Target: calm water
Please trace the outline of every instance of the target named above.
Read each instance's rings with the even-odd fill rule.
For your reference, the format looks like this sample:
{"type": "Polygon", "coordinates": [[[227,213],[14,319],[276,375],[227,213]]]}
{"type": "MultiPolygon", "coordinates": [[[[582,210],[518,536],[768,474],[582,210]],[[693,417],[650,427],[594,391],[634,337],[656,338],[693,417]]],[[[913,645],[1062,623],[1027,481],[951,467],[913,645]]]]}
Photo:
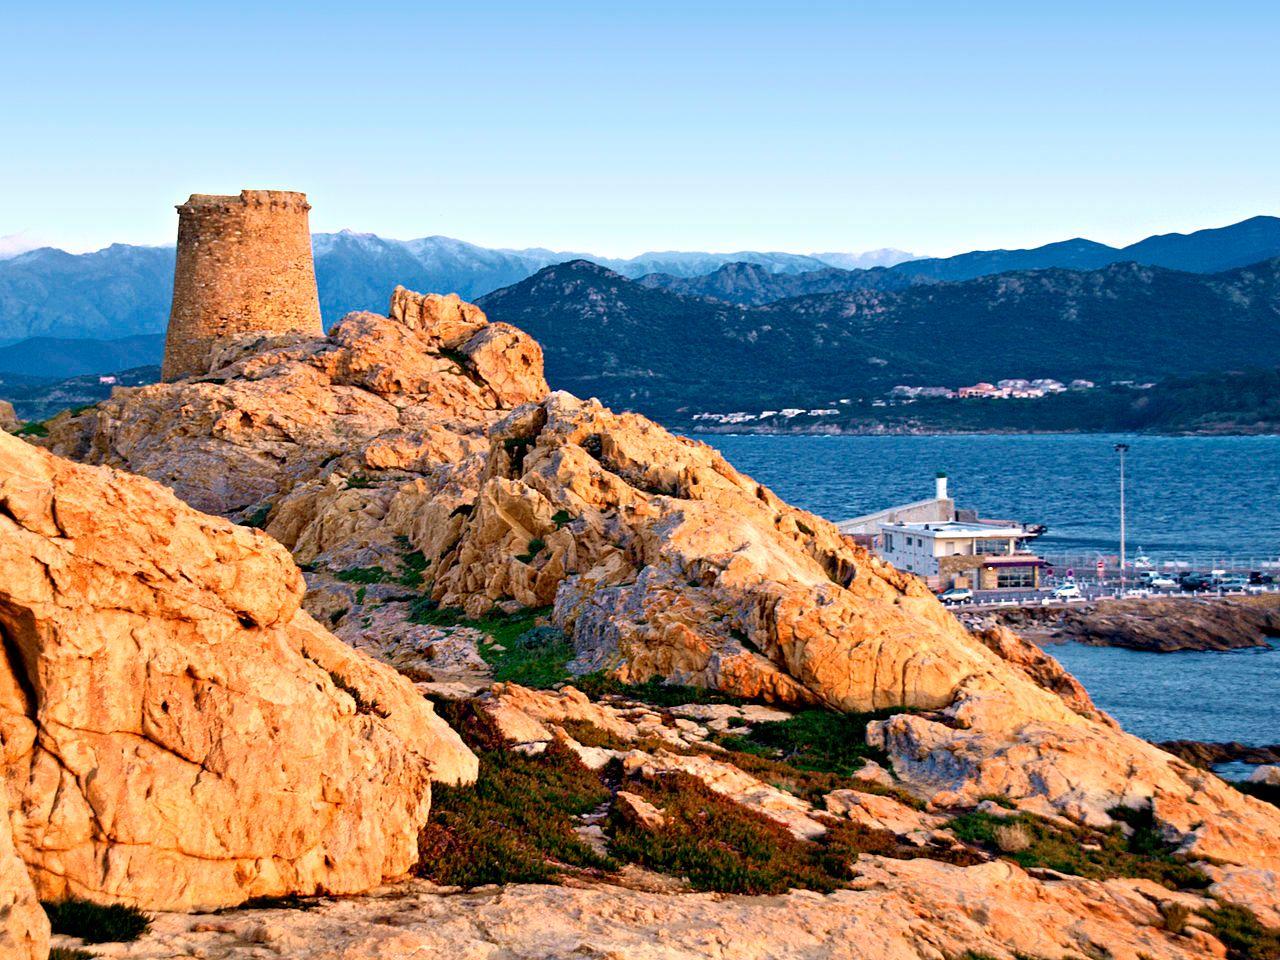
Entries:
{"type": "MultiPolygon", "coordinates": [[[[1160,559],[1230,556],[1273,557],[1280,553],[1280,437],[1183,438],[1139,436],[791,437],[745,436],[701,436],[720,449],[733,464],[797,505],[836,520],[931,496],[936,471],[948,472],[951,493],[962,506],[979,508],[983,514],[1043,523],[1050,528],[1037,547],[1050,552],[1116,551],[1118,518],[1116,441],[1131,444],[1127,462],[1129,543],[1160,559]]],[[[1064,644],[1048,648],[1087,688],[1098,704],[1134,733],[1152,740],[1185,738],[1262,744],[1280,742],[1280,648],[1225,652],[1152,653],[1064,644]]]]}
{"type": "Polygon", "coordinates": [[[982,514],[1044,524],[1050,529],[1037,545],[1048,553],[1118,551],[1118,461],[1112,445],[1121,440],[1130,444],[1126,470],[1128,542],[1131,554],[1140,547],[1158,560],[1222,557],[1272,557],[1280,555],[1280,437],[1169,437],[1101,435],[1036,435],[836,437],[718,435],[698,437],[720,449],[735,466],[772,488],[785,499],[835,521],[932,496],[935,472],[944,471],[949,475],[950,493],[962,507],[978,508],[982,514]]]}
{"type": "Polygon", "coordinates": [[[1215,653],[1192,651],[1164,654],[1064,643],[1045,648],[1085,685],[1097,704],[1120,721],[1126,730],[1150,740],[1189,739],[1240,742],[1257,745],[1280,742],[1280,646],[1215,653]]]}

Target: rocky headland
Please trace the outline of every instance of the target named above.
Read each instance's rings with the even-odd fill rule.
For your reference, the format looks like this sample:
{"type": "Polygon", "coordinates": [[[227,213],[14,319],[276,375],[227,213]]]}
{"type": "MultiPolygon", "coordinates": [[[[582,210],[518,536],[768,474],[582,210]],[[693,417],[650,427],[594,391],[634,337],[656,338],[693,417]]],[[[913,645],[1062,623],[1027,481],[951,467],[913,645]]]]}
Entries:
{"type": "Polygon", "coordinates": [[[396,291],[387,315],[351,314],[325,336],[243,337],[216,350],[206,370],[179,381],[119,390],[94,409],[50,421],[41,449],[0,434],[0,624],[0,756],[13,845],[0,830],[0,877],[14,878],[1,943],[17,957],[43,957],[49,931],[34,903],[75,897],[130,905],[152,913],[152,930],[113,957],[382,957],[433,951],[472,956],[973,958],[1242,956],[1234,931],[1280,926],[1280,810],[1121,730],[1050,656],[1000,625],[971,634],[919,582],[842,539],[832,524],[788,505],[711,450],[642,418],[547,388],[538,343],[458,299],[396,291]]]}

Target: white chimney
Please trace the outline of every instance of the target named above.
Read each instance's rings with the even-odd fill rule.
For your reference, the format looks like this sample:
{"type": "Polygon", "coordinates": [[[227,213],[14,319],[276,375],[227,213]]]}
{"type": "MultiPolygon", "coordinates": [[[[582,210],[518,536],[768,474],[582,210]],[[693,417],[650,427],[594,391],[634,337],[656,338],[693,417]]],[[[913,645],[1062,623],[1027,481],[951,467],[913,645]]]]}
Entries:
{"type": "Polygon", "coordinates": [[[936,488],[935,498],[940,500],[947,499],[947,475],[944,473],[938,473],[935,480],[936,488]]]}

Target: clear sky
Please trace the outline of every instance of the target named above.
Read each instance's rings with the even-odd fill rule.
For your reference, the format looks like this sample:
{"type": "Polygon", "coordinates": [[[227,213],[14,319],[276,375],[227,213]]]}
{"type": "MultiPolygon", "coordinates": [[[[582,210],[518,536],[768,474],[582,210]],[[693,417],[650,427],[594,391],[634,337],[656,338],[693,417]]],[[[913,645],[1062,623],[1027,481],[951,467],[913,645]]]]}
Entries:
{"type": "Polygon", "coordinates": [[[1259,213],[1280,213],[1280,3],[1106,2],[644,2],[260,3],[55,2],[8,4],[0,30],[0,234],[17,234],[83,250],[110,242],[171,243],[177,222],[172,206],[193,192],[236,192],[242,187],[292,188],[311,194],[313,230],[358,229],[400,239],[440,233],[491,246],[541,246],[623,256],[650,249],[854,251],[891,246],[928,254],[1031,245],[1079,235],[1120,245],[1153,233],[1221,225],[1259,213]]]}

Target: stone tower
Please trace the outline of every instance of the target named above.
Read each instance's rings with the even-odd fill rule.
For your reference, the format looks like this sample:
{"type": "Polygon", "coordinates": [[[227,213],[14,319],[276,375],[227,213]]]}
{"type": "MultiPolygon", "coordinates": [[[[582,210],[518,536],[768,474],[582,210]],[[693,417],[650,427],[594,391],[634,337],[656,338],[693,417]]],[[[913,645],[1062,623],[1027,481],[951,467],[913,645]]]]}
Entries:
{"type": "Polygon", "coordinates": [[[186,203],[178,206],[179,220],[173,301],[167,332],[162,377],[168,382],[205,371],[213,346],[219,339],[253,332],[323,334],[308,222],[309,205],[304,193],[266,190],[244,190],[237,196],[192,195],[186,203]]]}

